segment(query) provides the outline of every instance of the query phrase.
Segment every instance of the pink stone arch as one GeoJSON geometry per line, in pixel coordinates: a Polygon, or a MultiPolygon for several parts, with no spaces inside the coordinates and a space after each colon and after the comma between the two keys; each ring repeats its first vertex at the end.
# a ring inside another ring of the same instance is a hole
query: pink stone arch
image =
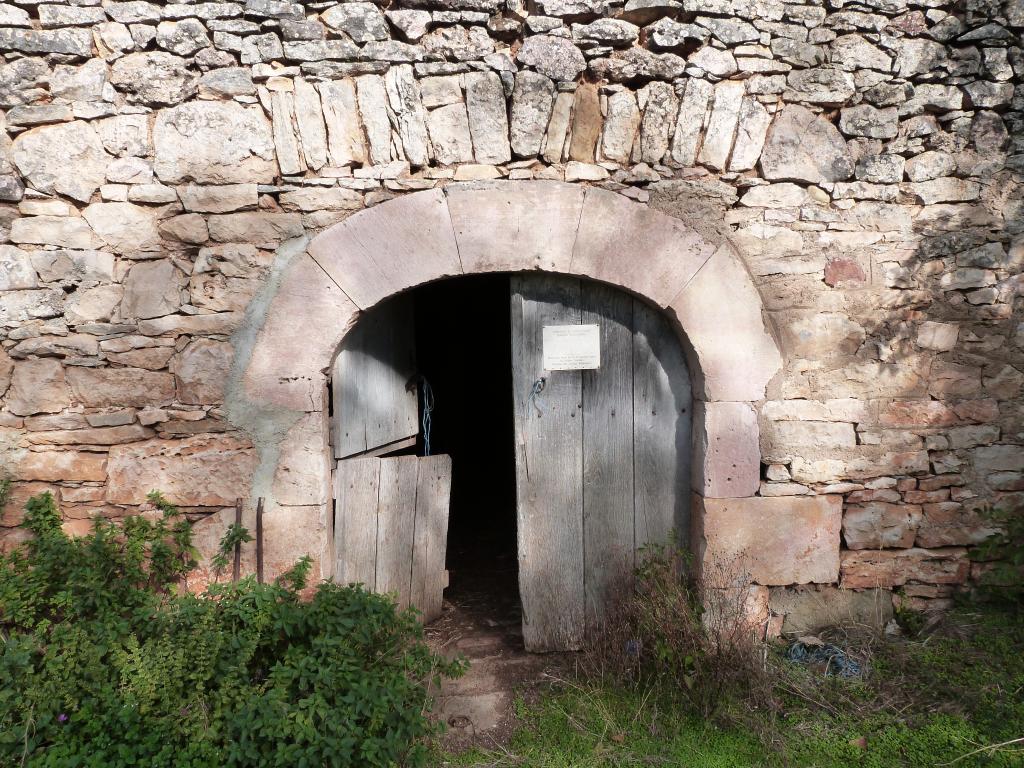
{"type": "Polygon", "coordinates": [[[251,344],[239,354],[229,392],[229,409],[234,421],[254,434],[262,458],[252,494],[268,497],[269,520],[291,544],[280,544],[284,560],[293,555],[289,548],[311,552],[322,562],[322,576],[331,575],[330,466],[327,447],[326,376],[340,343],[362,311],[395,294],[434,280],[478,273],[536,271],[578,275],[620,287],[664,309],[679,330],[693,377],[694,413],[693,489],[703,499],[753,497],[759,488],[760,464],[756,403],[764,399],[766,386],[782,365],[780,352],[766,324],[759,295],[734,248],[726,241],[711,243],[681,221],[606,190],[548,181],[465,183],[406,195],[354,215],[313,238],[284,268],[251,344]]]}

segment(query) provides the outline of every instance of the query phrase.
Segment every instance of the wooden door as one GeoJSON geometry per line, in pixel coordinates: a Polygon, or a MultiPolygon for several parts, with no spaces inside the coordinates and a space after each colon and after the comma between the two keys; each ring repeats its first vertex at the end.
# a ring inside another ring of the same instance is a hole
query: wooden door
{"type": "Polygon", "coordinates": [[[526,649],[536,651],[577,649],[604,620],[606,609],[630,583],[638,550],[649,543],[666,543],[674,532],[682,545],[688,531],[691,391],[689,375],[678,338],[661,312],[614,288],[573,278],[523,274],[512,278],[511,297],[520,589],[524,615],[523,628],[526,649]],[[543,369],[543,329],[546,325],[598,325],[600,338],[600,367],[593,370],[547,371],[543,369]]]}
{"type": "Polygon", "coordinates": [[[421,611],[426,623],[440,616],[445,582],[445,559],[451,479],[451,458],[446,455],[429,456],[361,457],[339,461],[335,474],[335,580],[341,584],[359,583],[376,592],[396,594],[400,609],[412,605],[421,611]]]}
{"type": "Polygon", "coordinates": [[[440,616],[445,578],[445,559],[451,480],[451,459],[447,456],[384,456],[416,445],[420,425],[415,360],[414,309],[412,298],[404,295],[389,300],[366,312],[343,342],[332,370],[332,446],[337,463],[334,474],[335,522],[335,580],[341,583],[360,583],[377,592],[396,594],[399,607],[416,606],[428,622],[440,616]]]}
{"type": "Polygon", "coordinates": [[[333,406],[332,441],[335,459],[359,455],[381,455],[414,445],[419,431],[418,404],[416,377],[414,322],[414,308],[411,296],[403,295],[389,300],[365,313],[344,340],[332,370],[332,400],[333,406]]]}

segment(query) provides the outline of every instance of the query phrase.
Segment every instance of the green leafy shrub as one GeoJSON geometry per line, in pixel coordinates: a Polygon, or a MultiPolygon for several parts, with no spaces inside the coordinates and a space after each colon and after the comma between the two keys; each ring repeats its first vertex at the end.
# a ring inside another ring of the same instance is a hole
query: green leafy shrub
{"type": "MultiPolygon", "coordinates": [[[[188,521],[158,495],[151,497],[160,511],[156,520],[130,516],[121,526],[97,519],[90,534],[73,540],[63,533],[53,500],[47,493],[28,502],[24,524],[35,537],[0,561],[0,621],[3,643],[0,659],[0,765],[57,766],[363,766],[422,765],[426,756],[423,741],[437,727],[428,719],[429,685],[461,671],[461,663],[440,660],[423,644],[421,627],[413,611],[397,612],[391,599],[353,587],[321,583],[308,603],[298,599],[312,565],[307,557],[271,585],[248,580],[211,586],[204,595],[178,594],[177,583],[194,565],[188,521]]],[[[227,547],[245,535],[234,530],[227,547]]]]}

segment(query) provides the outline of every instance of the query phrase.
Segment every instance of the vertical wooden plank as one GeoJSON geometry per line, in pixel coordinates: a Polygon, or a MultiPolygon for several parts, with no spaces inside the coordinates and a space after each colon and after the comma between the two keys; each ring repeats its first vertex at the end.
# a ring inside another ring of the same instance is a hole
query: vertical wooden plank
{"type": "Polygon", "coordinates": [[[422,612],[424,622],[429,623],[441,615],[444,584],[445,563],[452,471],[451,456],[440,454],[427,457],[420,457],[417,461],[417,484],[415,498],[415,526],[411,586],[411,603],[422,612]]]}
{"type": "Polygon", "coordinates": [[[582,282],[582,323],[599,325],[601,344],[601,365],[599,369],[582,371],[583,432],[583,499],[584,571],[586,598],[586,624],[588,634],[602,625],[607,607],[631,582],[634,563],[633,395],[633,298],[621,291],[598,283],[582,282]]]}
{"type": "Polygon", "coordinates": [[[341,584],[361,583],[371,590],[376,589],[376,564],[378,529],[378,504],[380,469],[380,460],[375,458],[357,458],[339,461],[335,473],[335,580],[341,584]]]}
{"type": "Polygon", "coordinates": [[[332,439],[336,459],[372,451],[416,435],[419,431],[417,391],[409,383],[415,373],[415,345],[413,303],[410,296],[399,296],[366,312],[343,342],[332,371],[332,393],[334,412],[332,439]]]}
{"type": "Polygon", "coordinates": [[[378,507],[376,574],[376,591],[380,593],[393,592],[397,594],[399,608],[405,608],[410,604],[417,479],[417,456],[401,456],[380,459],[380,475],[378,507]]]}
{"type": "Polygon", "coordinates": [[[634,303],[634,433],[635,523],[636,546],[667,543],[673,534],[680,545],[686,547],[689,541],[691,429],[692,396],[689,373],[679,338],[665,316],[658,310],[637,299],[634,303]]]}
{"type": "Polygon", "coordinates": [[[540,275],[519,275],[511,277],[511,310],[513,374],[513,398],[516,444],[518,553],[525,647],[530,651],[573,650],[582,645],[585,622],[584,613],[581,378],[579,371],[545,372],[542,368],[542,327],[580,323],[580,280],[540,275]],[[539,378],[546,377],[546,385],[538,400],[530,401],[530,390],[539,378]]]}

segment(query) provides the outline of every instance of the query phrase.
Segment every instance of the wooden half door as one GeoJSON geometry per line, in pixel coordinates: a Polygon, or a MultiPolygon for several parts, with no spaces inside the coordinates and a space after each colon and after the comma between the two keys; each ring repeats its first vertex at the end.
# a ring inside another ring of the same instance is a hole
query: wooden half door
{"type": "Polygon", "coordinates": [[[395,593],[400,607],[416,606],[428,622],[440,616],[445,577],[445,558],[452,470],[450,456],[385,456],[416,445],[420,427],[415,356],[414,304],[411,297],[403,294],[367,311],[344,340],[332,370],[332,446],[337,463],[334,474],[335,522],[335,580],[340,583],[361,583],[373,591],[395,593]]]}
{"type": "Polygon", "coordinates": [[[335,581],[342,584],[359,583],[376,592],[396,594],[400,609],[412,605],[421,611],[426,622],[436,619],[441,613],[443,589],[446,585],[445,561],[452,465],[449,455],[430,456],[362,457],[339,461],[335,474],[335,581]]]}
{"type": "Polygon", "coordinates": [[[604,620],[607,608],[630,586],[638,550],[649,544],[667,543],[674,534],[683,545],[689,528],[690,429],[691,395],[689,374],[677,335],[661,312],[615,288],[578,279],[543,275],[515,275],[511,283],[512,341],[519,571],[524,640],[528,651],[576,650],[604,620]],[[543,367],[543,330],[546,325],[598,325],[600,341],[600,367],[592,370],[546,371],[543,367]]]}

